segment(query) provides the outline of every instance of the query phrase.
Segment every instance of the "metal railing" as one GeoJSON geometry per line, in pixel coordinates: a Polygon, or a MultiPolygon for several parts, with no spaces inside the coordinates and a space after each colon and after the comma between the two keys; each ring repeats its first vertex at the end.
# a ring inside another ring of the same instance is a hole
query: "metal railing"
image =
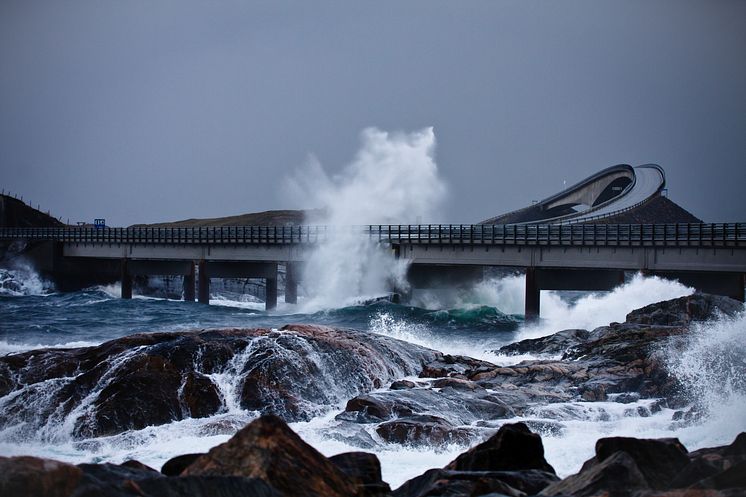
{"type": "Polygon", "coordinates": [[[316,244],[337,236],[366,236],[380,243],[395,244],[563,246],[604,246],[625,247],[648,246],[677,247],[746,247],[746,223],[712,223],[708,224],[585,224],[521,225],[374,225],[341,227],[323,226],[253,226],[174,228],[104,228],[100,229],[84,227],[54,228],[0,228],[0,240],[55,241],[69,243],[96,244],[215,245],[271,245],[316,244]]]}

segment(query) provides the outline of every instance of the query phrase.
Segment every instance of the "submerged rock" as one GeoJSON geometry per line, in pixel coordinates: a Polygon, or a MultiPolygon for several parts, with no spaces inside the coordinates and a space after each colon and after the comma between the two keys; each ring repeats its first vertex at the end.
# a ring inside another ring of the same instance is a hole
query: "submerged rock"
{"type": "Polygon", "coordinates": [[[184,332],[139,334],[110,341],[99,346],[75,349],[44,349],[0,357],[0,429],[20,424],[31,434],[41,427],[72,426],[72,434],[78,438],[107,435],[192,417],[207,417],[227,410],[229,404],[264,413],[274,413],[289,421],[306,420],[323,413],[338,403],[396,379],[418,373],[423,365],[439,357],[436,352],[387,337],[361,332],[319,326],[293,325],[280,330],[258,329],[233,329],[184,332]]]}

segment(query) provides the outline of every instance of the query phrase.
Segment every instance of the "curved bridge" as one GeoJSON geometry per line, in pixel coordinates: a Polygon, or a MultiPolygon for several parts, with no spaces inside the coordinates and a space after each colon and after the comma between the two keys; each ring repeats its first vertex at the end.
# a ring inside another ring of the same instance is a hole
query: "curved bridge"
{"type": "Polygon", "coordinates": [[[479,224],[556,224],[586,222],[613,216],[634,209],[658,195],[665,186],[665,174],[662,168],[655,164],[647,164],[635,167],[623,164],[607,168],[558,193],[530,206],[486,220],[479,224]]]}

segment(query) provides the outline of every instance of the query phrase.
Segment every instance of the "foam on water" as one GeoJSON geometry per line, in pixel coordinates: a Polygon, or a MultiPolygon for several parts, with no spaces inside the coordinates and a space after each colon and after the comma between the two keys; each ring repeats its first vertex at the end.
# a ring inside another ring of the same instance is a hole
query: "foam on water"
{"type": "Polygon", "coordinates": [[[17,262],[11,269],[0,268],[0,296],[25,296],[34,295],[41,296],[53,293],[54,287],[51,282],[44,279],[34,270],[32,266],[23,262],[17,262]]]}

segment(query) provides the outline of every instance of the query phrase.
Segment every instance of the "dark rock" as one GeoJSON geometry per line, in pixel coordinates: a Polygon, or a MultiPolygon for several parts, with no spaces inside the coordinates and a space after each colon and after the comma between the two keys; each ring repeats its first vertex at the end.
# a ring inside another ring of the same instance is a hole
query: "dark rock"
{"type": "Polygon", "coordinates": [[[567,329],[551,335],[534,339],[528,339],[513,343],[502,347],[496,351],[499,354],[511,355],[528,354],[547,354],[562,355],[569,349],[588,339],[590,334],[587,330],[577,329],[567,329]]]}
{"type": "Polygon", "coordinates": [[[168,476],[178,476],[190,465],[198,458],[205,454],[199,453],[195,453],[191,454],[185,454],[174,457],[164,463],[161,469],[161,474],[168,476]]]}
{"type": "Polygon", "coordinates": [[[550,485],[541,491],[540,495],[549,497],[560,496],[587,497],[605,495],[612,497],[624,497],[632,495],[634,491],[649,489],[649,484],[632,457],[624,452],[616,452],[601,462],[584,466],[580,472],[550,485]]]}
{"type": "Polygon", "coordinates": [[[623,452],[630,456],[652,489],[665,489],[677,475],[689,462],[686,448],[676,439],[639,439],[624,437],[600,438],[596,444],[596,459],[601,463],[618,452],[623,452]]]}
{"type": "Polygon", "coordinates": [[[703,486],[698,483],[722,473],[746,460],[746,433],[740,433],[733,442],[727,446],[700,449],[689,454],[689,462],[672,481],[670,486],[674,488],[683,488],[695,485],[701,488],[720,488],[711,486],[714,482],[707,483],[703,486]]]}
{"type": "Polygon", "coordinates": [[[66,497],[70,496],[77,486],[82,476],[82,471],[73,465],[51,460],[25,456],[8,458],[0,456],[0,495],[5,496],[66,497]]]}
{"type": "Polygon", "coordinates": [[[121,466],[129,468],[158,473],[158,471],[136,460],[128,460],[119,465],[121,466]]]}
{"type": "Polygon", "coordinates": [[[746,495],[746,461],[741,461],[737,463],[721,472],[706,478],[693,485],[694,488],[709,489],[733,489],[737,488],[742,490],[746,495]]]}
{"type": "Polygon", "coordinates": [[[375,454],[360,452],[349,452],[332,456],[328,459],[334,464],[344,473],[356,482],[359,497],[383,497],[391,494],[391,490],[388,484],[382,481],[380,462],[375,454]]]}
{"type": "Polygon", "coordinates": [[[544,460],[544,450],[540,436],[531,432],[525,424],[521,423],[503,425],[491,438],[462,454],[449,464],[446,469],[462,471],[506,471],[536,469],[555,474],[554,469],[544,460]]]}
{"type": "Polygon", "coordinates": [[[627,316],[625,321],[629,324],[662,325],[667,326],[685,326],[694,321],[704,321],[716,317],[720,314],[731,316],[743,310],[743,303],[728,297],[697,293],[692,295],[649,305],[631,312],[627,316]]]}
{"type": "Polygon", "coordinates": [[[260,329],[234,329],[187,332],[137,334],[110,341],[95,347],[72,349],[43,349],[0,357],[0,393],[8,397],[0,414],[0,429],[10,426],[23,426],[30,436],[53,417],[60,418],[76,412],[72,434],[79,438],[98,437],[194,417],[210,417],[224,408],[221,394],[208,375],[226,372],[238,378],[241,406],[265,413],[276,413],[289,420],[307,419],[326,412],[340,402],[375,388],[383,382],[414,374],[425,364],[442,356],[434,351],[375,334],[317,326],[294,325],[279,331],[260,329]],[[87,406],[78,410],[85,398],[87,406]]]}
{"type": "Polygon", "coordinates": [[[392,390],[401,390],[415,388],[416,386],[417,385],[413,382],[408,380],[399,380],[392,382],[392,383],[389,388],[392,390]]]}
{"type": "Polygon", "coordinates": [[[316,496],[323,495],[328,497],[341,496],[349,497],[356,494],[355,483],[328,459],[302,440],[278,416],[266,415],[257,419],[238,432],[228,441],[211,449],[208,453],[199,457],[180,474],[184,476],[237,476],[249,478],[258,478],[268,483],[282,495],[295,497],[316,496]]]}
{"type": "Polygon", "coordinates": [[[422,444],[440,446],[455,443],[464,443],[468,441],[471,433],[465,429],[455,427],[445,419],[432,415],[413,415],[382,423],[375,429],[379,436],[388,443],[394,443],[411,445],[422,444]]]}
{"type": "Polygon", "coordinates": [[[495,494],[499,495],[516,496],[534,495],[549,485],[560,480],[554,474],[538,470],[512,471],[457,471],[445,469],[432,469],[420,476],[406,482],[394,491],[394,497],[408,497],[477,495],[482,496],[495,494]]]}

